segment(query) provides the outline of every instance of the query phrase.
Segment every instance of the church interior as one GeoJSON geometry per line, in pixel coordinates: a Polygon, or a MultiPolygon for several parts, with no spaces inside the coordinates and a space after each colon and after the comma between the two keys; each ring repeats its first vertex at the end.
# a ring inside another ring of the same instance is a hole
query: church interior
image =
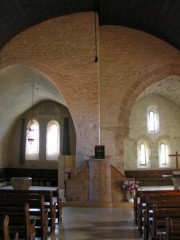
{"type": "Polygon", "coordinates": [[[126,193],[121,184],[128,178],[136,179],[142,187],[151,186],[173,186],[172,173],[179,170],[180,162],[180,30],[180,0],[158,0],[154,1],[132,0],[74,0],[68,1],[58,0],[21,0],[15,1],[0,1],[0,110],[1,114],[0,127],[0,188],[9,185],[12,177],[31,177],[33,186],[46,187],[59,187],[64,190],[67,203],[79,202],[86,206],[106,206],[110,207],[125,203],[126,193]],[[99,155],[96,150],[100,149],[99,155]]]}

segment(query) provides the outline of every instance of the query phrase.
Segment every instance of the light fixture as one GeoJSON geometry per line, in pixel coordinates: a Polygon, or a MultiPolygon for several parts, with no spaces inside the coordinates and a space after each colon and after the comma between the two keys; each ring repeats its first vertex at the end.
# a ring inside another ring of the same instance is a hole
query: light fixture
{"type": "Polygon", "coordinates": [[[31,119],[29,125],[28,123],[27,132],[27,139],[30,144],[32,144],[34,141],[35,140],[33,136],[34,126],[33,112],[34,98],[34,83],[33,81],[32,92],[32,100],[31,115],[31,119]]]}

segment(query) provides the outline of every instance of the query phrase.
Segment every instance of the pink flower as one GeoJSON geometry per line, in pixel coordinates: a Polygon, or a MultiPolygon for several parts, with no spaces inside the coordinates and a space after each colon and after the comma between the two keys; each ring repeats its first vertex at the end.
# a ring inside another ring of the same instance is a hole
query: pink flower
{"type": "Polygon", "coordinates": [[[126,180],[125,183],[124,181],[122,187],[127,190],[127,191],[132,192],[136,189],[139,188],[139,181],[137,181],[133,179],[129,180],[126,180]]]}

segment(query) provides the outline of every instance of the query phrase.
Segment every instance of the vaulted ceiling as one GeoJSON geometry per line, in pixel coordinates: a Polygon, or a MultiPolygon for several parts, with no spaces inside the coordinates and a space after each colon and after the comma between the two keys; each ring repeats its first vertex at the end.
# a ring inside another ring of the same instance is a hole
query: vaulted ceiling
{"type": "Polygon", "coordinates": [[[0,0],[0,49],[17,34],[27,28],[47,19],[55,17],[78,12],[93,11],[98,12],[100,25],[120,25],[138,29],[156,36],[166,41],[178,49],[180,49],[180,0],[0,0]]]}

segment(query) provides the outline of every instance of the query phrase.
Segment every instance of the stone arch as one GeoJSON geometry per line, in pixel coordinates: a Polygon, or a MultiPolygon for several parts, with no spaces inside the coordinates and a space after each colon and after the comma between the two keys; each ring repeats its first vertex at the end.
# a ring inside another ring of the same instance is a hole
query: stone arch
{"type": "MultiPolygon", "coordinates": [[[[51,100],[64,106],[68,108],[67,104],[61,91],[53,80],[47,76],[47,74],[41,71],[34,67],[24,64],[15,64],[13,65],[9,65],[4,68],[0,70],[1,90],[2,94],[0,100],[5,104],[0,106],[1,112],[3,112],[4,117],[8,115],[8,121],[3,121],[2,125],[3,133],[0,137],[0,142],[2,142],[2,155],[5,162],[9,161],[8,160],[8,156],[6,148],[6,143],[8,140],[12,130],[16,124],[17,119],[25,113],[28,109],[32,108],[32,84],[34,83],[35,90],[34,97],[34,106],[43,101],[47,100],[51,100]],[[16,107],[11,107],[14,105],[16,107]]],[[[73,118],[72,120],[74,125],[73,118]]]]}
{"type": "Polygon", "coordinates": [[[168,77],[173,75],[180,76],[180,65],[176,64],[168,64],[166,65],[165,65],[160,68],[155,69],[153,72],[148,73],[135,84],[129,91],[125,98],[123,103],[123,107],[120,112],[121,120],[122,124],[124,125],[124,129],[126,129],[125,134],[126,132],[125,136],[128,136],[129,130],[128,132],[129,126],[129,118],[131,113],[131,109],[132,109],[134,103],[138,97],[145,89],[149,87],[155,83],[159,82],[168,77]],[[146,79],[145,81],[143,80],[146,79]]]}

